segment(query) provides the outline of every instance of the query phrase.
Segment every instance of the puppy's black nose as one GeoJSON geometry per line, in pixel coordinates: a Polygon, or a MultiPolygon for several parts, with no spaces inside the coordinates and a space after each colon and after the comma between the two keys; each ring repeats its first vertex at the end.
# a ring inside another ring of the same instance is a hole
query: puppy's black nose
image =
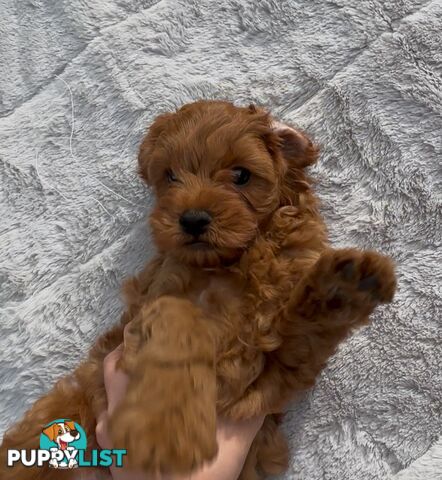
{"type": "Polygon", "coordinates": [[[77,437],[79,434],[79,432],[77,430],[73,429],[69,431],[71,432],[70,433],[73,437],[77,437]]]}
{"type": "Polygon", "coordinates": [[[187,210],[180,216],[179,222],[183,231],[188,234],[196,236],[201,234],[205,232],[212,219],[211,215],[207,211],[203,210],[187,210]]]}

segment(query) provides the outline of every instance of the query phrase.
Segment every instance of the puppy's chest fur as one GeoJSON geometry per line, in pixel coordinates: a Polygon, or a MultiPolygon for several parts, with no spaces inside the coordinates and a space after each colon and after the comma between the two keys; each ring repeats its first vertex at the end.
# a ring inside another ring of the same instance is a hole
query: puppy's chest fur
{"type": "Polygon", "coordinates": [[[266,355],[277,349],[284,340],[279,335],[281,318],[280,313],[287,303],[290,295],[303,274],[318,257],[324,238],[322,229],[314,233],[318,241],[313,243],[310,232],[306,237],[306,220],[299,217],[293,207],[286,207],[274,215],[269,234],[260,236],[235,265],[216,269],[203,269],[177,263],[171,255],[159,256],[136,278],[130,281],[126,290],[130,317],[134,316],[139,308],[163,296],[172,296],[189,300],[201,308],[204,320],[213,332],[217,347],[216,363],[218,383],[218,396],[221,404],[227,404],[241,397],[245,389],[262,373],[266,360],[266,355]]]}
{"type": "Polygon", "coordinates": [[[291,264],[287,261],[268,254],[266,258],[256,259],[244,270],[239,268],[208,270],[190,270],[186,268],[179,273],[175,266],[171,272],[166,261],[158,278],[159,284],[154,280],[150,290],[156,292],[152,300],[163,295],[170,295],[190,300],[201,308],[204,320],[213,333],[217,347],[217,362],[218,396],[223,404],[243,395],[243,390],[255,380],[262,371],[265,361],[265,352],[277,348],[280,342],[276,331],[277,311],[288,299],[288,295],[292,288],[293,278],[289,275],[291,264]],[[167,288],[160,280],[163,276],[174,279],[173,285],[168,282],[167,288]]]}

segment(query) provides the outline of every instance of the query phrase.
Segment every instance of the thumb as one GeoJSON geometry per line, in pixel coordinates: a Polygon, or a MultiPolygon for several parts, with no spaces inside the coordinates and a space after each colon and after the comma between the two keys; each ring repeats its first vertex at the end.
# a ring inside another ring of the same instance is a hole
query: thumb
{"type": "Polygon", "coordinates": [[[97,442],[101,449],[112,449],[111,441],[109,436],[108,429],[108,421],[109,417],[107,412],[104,412],[98,417],[95,431],[96,437],[97,442]]]}
{"type": "Polygon", "coordinates": [[[103,363],[104,377],[104,383],[107,396],[108,406],[107,412],[110,416],[117,406],[123,399],[126,393],[128,384],[128,376],[121,370],[117,369],[118,362],[121,357],[123,350],[123,346],[122,344],[106,356],[103,363]]]}

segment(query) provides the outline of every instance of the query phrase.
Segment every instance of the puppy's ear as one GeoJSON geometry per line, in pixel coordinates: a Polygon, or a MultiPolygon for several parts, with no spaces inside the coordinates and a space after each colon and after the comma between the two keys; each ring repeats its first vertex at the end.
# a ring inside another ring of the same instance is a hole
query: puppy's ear
{"type": "Polygon", "coordinates": [[[53,424],[43,430],[43,433],[52,441],[54,441],[56,437],[58,432],[58,428],[59,428],[57,424],[53,424]]]}
{"type": "Polygon", "coordinates": [[[68,426],[70,430],[75,430],[75,425],[73,421],[65,421],[65,425],[67,425],[68,426]]]}
{"type": "Polygon", "coordinates": [[[286,161],[289,167],[293,167],[302,169],[315,163],[318,156],[319,150],[312,142],[305,133],[302,132],[277,121],[272,121],[271,127],[273,132],[279,138],[279,148],[282,155],[286,161]]]}
{"type": "Polygon", "coordinates": [[[150,166],[150,160],[158,140],[161,135],[165,130],[167,124],[173,115],[168,113],[167,114],[163,114],[157,117],[144,138],[140,146],[138,157],[138,173],[147,184],[151,184],[150,166]]]}

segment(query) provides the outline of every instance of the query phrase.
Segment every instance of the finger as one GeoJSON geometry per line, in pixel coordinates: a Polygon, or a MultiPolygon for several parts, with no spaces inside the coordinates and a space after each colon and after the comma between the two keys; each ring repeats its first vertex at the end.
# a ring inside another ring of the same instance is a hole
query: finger
{"type": "Polygon", "coordinates": [[[108,416],[107,412],[104,412],[98,417],[95,431],[97,443],[103,449],[110,449],[112,448],[108,431],[108,416]]]}
{"type": "Polygon", "coordinates": [[[115,374],[118,372],[117,368],[117,364],[122,354],[123,349],[123,345],[121,344],[114,350],[105,356],[103,363],[104,379],[106,389],[113,383],[115,374]]]}
{"type": "Polygon", "coordinates": [[[121,357],[123,346],[122,345],[106,356],[104,362],[104,380],[108,403],[108,413],[112,414],[118,404],[120,404],[124,397],[127,390],[128,382],[129,380],[127,375],[121,370],[117,368],[118,362],[121,357]]]}
{"type": "Polygon", "coordinates": [[[132,321],[129,322],[125,325],[123,333],[123,337],[125,338],[129,333],[128,333],[131,327],[132,323],[132,321]]]}
{"type": "Polygon", "coordinates": [[[123,340],[124,348],[125,352],[127,352],[129,356],[135,356],[139,348],[139,344],[140,338],[139,336],[133,328],[133,321],[127,323],[124,329],[123,335],[124,339],[123,340]]]}
{"type": "Polygon", "coordinates": [[[264,422],[265,417],[263,416],[257,416],[246,420],[240,421],[238,427],[248,435],[255,436],[261,428],[264,422]]]}
{"type": "Polygon", "coordinates": [[[217,435],[220,440],[238,439],[239,438],[250,443],[252,441],[262,426],[264,421],[265,416],[257,416],[246,420],[234,421],[230,419],[221,417],[217,421],[217,435]]]}

